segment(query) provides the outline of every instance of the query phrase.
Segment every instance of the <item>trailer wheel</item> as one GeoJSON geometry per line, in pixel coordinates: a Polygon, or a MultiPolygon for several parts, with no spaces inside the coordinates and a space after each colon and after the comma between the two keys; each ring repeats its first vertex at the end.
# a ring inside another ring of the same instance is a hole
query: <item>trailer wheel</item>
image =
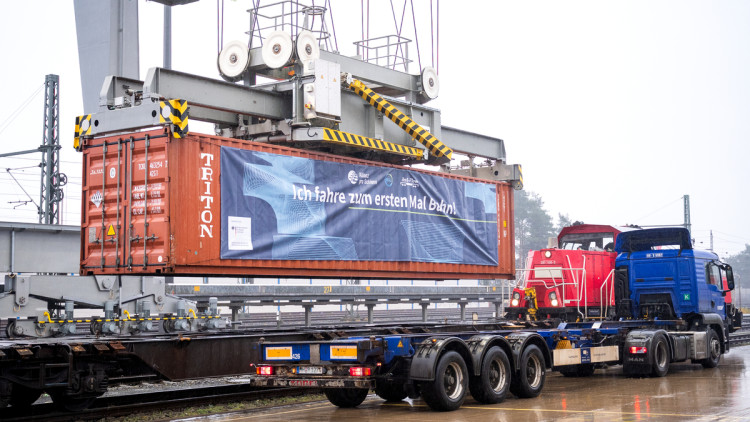
{"type": "Polygon", "coordinates": [[[700,362],[704,368],[714,368],[718,366],[721,356],[721,346],[720,341],[718,335],[714,329],[710,328],[708,331],[707,342],[709,349],[709,357],[705,359],[700,362]]]}
{"type": "Polygon", "coordinates": [[[668,373],[670,362],[670,358],[669,347],[667,343],[667,339],[662,335],[656,335],[653,340],[652,344],[653,354],[652,376],[657,377],[663,377],[668,373]]]}
{"type": "Polygon", "coordinates": [[[481,403],[488,404],[494,404],[502,402],[505,398],[509,388],[511,375],[511,367],[507,355],[500,347],[494,346],[487,351],[481,365],[481,371],[479,376],[472,376],[469,381],[469,389],[473,397],[481,403]]]}
{"type": "Polygon", "coordinates": [[[468,383],[468,371],[464,360],[459,353],[452,351],[448,351],[440,357],[436,368],[435,377],[433,381],[424,382],[420,384],[422,397],[431,409],[441,411],[450,411],[458,409],[463,403],[465,399],[468,383]]]}
{"type": "Polygon", "coordinates": [[[352,408],[357,406],[363,402],[369,393],[369,390],[365,388],[337,388],[333,389],[324,389],[324,393],[329,401],[336,406],[343,408],[352,408]]]}
{"type": "Polygon", "coordinates": [[[579,364],[581,365],[569,366],[563,366],[559,371],[563,376],[570,377],[588,377],[594,374],[596,367],[592,364],[579,364]]]}
{"type": "Polygon", "coordinates": [[[378,380],[376,384],[375,390],[375,394],[387,401],[396,402],[401,401],[407,397],[407,393],[404,387],[404,384],[398,382],[382,380],[378,380]]]}
{"type": "Polygon", "coordinates": [[[519,367],[518,376],[513,377],[510,387],[510,391],[519,398],[531,398],[536,397],[541,393],[546,376],[546,371],[544,358],[540,349],[534,345],[529,345],[522,353],[519,362],[519,367]]]}

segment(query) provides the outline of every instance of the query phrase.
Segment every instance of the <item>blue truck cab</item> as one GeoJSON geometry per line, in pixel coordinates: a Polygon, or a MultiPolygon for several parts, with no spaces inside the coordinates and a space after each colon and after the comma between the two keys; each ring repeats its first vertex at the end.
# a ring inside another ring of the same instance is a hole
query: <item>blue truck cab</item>
{"type": "Polygon", "coordinates": [[[616,261],[615,288],[617,317],[628,319],[682,320],[694,325],[717,323],[730,330],[737,311],[732,304],[725,300],[727,292],[734,289],[733,273],[730,266],[721,262],[716,254],[712,252],[693,249],[688,229],[674,227],[629,231],[618,236],[615,249],[618,254],[616,261]]]}

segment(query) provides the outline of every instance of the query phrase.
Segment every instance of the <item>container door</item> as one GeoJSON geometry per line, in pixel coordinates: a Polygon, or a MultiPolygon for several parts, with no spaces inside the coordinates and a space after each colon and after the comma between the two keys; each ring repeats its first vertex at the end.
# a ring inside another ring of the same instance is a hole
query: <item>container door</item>
{"type": "Polygon", "coordinates": [[[129,204],[129,210],[124,210],[128,217],[128,225],[127,229],[129,240],[127,247],[124,251],[128,268],[139,272],[161,272],[168,260],[167,248],[169,237],[168,198],[168,150],[169,144],[166,137],[134,142],[130,150],[132,173],[129,182],[130,189],[124,193],[131,196],[123,199],[129,204]]]}
{"type": "Polygon", "coordinates": [[[167,137],[149,139],[146,135],[138,138],[104,138],[100,147],[89,147],[84,153],[84,179],[82,214],[82,274],[97,273],[159,272],[166,262],[165,243],[168,238],[167,197],[167,137]]]}

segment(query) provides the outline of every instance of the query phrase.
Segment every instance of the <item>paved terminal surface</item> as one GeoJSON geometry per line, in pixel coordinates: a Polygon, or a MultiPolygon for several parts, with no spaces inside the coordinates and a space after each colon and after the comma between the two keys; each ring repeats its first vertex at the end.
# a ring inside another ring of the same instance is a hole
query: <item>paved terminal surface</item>
{"type": "Polygon", "coordinates": [[[299,420],[304,421],[477,421],[641,421],[648,420],[671,421],[697,420],[714,421],[750,421],[750,345],[734,349],[723,357],[719,367],[714,369],[704,369],[701,365],[673,364],[668,375],[662,378],[627,378],[622,375],[620,366],[597,371],[593,376],[586,378],[566,378],[556,373],[548,373],[547,381],[541,396],[533,399],[518,399],[511,395],[499,405],[480,405],[469,396],[461,409],[453,412],[433,412],[420,400],[407,400],[397,403],[387,403],[373,394],[356,409],[340,409],[327,402],[319,402],[255,411],[242,414],[236,413],[189,420],[236,421],[299,420]]]}

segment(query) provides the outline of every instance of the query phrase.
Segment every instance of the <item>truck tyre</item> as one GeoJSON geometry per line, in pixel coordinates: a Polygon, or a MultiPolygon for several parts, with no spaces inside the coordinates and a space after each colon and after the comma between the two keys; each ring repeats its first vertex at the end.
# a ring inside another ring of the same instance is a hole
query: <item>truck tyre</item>
{"type": "Polygon", "coordinates": [[[594,374],[595,368],[593,364],[579,364],[581,365],[569,366],[563,366],[559,371],[563,376],[570,377],[588,377],[594,374]]]}
{"type": "Polygon", "coordinates": [[[369,390],[365,388],[337,388],[333,389],[324,389],[324,393],[329,401],[336,406],[343,408],[352,408],[357,406],[363,402],[369,393],[369,390]]]}
{"type": "Polygon", "coordinates": [[[407,397],[407,393],[404,387],[404,384],[398,382],[382,380],[378,380],[376,384],[375,390],[375,394],[387,401],[392,402],[397,402],[402,400],[407,397]]]}
{"type": "Polygon", "coordinates": [[[464,360],[460,354],[454,351],[446,351],[439,359],[435,373],[435,380],[421,383],[421,396],[431,409],[441,411],[450,411],[458,409],[464,403],[468,385],[468,374],[467,367],[464,360]]]}
{"type": "Polygon", "coordinates": [[[472,376],[469,381],[469,389],[474,399],[481,403],[488,404],[494,404],[502,402],[505,398],[509,388],[511,376],[511,367],[507,355],[500,347],[494,346],[487,351],[482,361],[480,376],[472,376]]]}
{"type": "Polygon", "coordinates": [[[671,358],[670,355],[668,342],[664,335],[658,334],[653,338],[652,345],[653,355],[652,376],[657,377],[663,377],[667,375],[669,368],[671,358]]]}
{"type": "Polygon", "coordinates": [[[541,351],[536,345],[529,345],[522,353],[519,362],[519,369],[517,375],[512,378],[510,390],[513,394],[520,398],[530,398],[537,397],[541,392],[544,385],[546,374],[545,360],[541,351]]]}
{"type": "Polygon", "coordinates": [[[721,345],[719,337],[714,328],[709,328],[707,335],[708,353],[708,358],[704,359],[700,361],[701,365],[705,368],[714,368],[718,366],[721,356],[721,345]]]}

